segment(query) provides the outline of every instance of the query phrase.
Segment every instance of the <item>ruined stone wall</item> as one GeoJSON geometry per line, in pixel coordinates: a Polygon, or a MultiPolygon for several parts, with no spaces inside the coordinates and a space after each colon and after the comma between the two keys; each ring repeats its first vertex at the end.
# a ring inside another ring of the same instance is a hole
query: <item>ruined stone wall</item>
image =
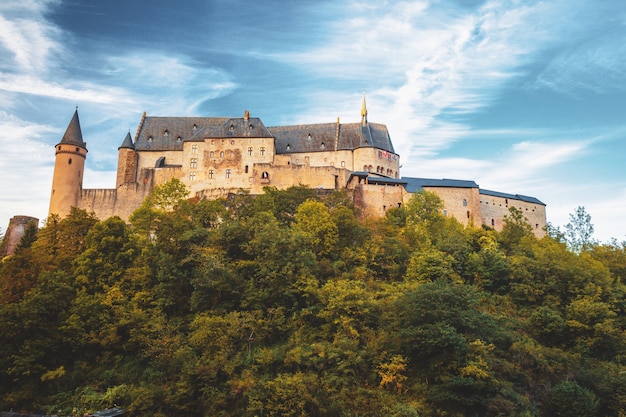
{"type": "Polygon", "coordinates": [[[6,256],[13,255],[16,247],[18,246],[26,230],[31,222],[38,226],[39,220],[36,218],[28,216],[19,215],[11,218],[7,229],[0,245],[0,259],[6,256]]]}

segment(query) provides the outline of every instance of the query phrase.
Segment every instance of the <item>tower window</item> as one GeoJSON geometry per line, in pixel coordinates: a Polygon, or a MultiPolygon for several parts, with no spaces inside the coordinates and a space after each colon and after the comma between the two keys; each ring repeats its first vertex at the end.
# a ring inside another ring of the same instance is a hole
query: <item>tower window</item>
{"type": "Polygon", "coordinates": [[[209,178],[209,179],[213,179],[214,177],[214,170],[209,170],[208,174],[209,178]]]}
{"type": "Polygon", "coordinates": [[[226,174],[225,174],[227,179],[229,179],[231,175],[231,169],[226,169],[226,174]]]}
{"type": "Polygon", "coordinates": [[[198,146],[199,145],[196,144],[192,145],[192,154],[193,154],[197,153],[198,147],[198,146]]]}
{"type": "Polygon", "coordinates": [[[252,147],[248,147],[248,155],[251,156],[252,156],[253,152],[253,148],[252,147]]]}
{"type": "Polygon", "coordinates": [[[70,166],[72,164],[72,160],[73,159],[69,158],[68,163],[70,166]]]}
{"type": "Polygon", "coordinates": [[[190,161],[190,168],[195,168],[193,169],[197,168],[197,160],[196,158],[192,158],[190,161]]]}
{"type": "Polygon", "coordinates": [[[263,147],[261,147],[260,150],[260,155],[263,156],[265,152],[265,148],[263,147]]]}
{"type": "Polygon", "coordinates": [[[190,181],[194,181],[196,178],[196,172],[190,172],[190,176],[189,177],[190,181]]]}

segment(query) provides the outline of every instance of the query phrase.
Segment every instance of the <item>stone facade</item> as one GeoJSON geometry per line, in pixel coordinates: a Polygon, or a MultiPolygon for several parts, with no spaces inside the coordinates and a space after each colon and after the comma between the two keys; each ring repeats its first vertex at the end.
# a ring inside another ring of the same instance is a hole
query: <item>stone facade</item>
{"type": "Polygon", "coordinates": [[[400,156],[395,153],[386,125],[367,122],[367,112],[363,103],[360,123],[335,123],[266,127],[260,119],[251,117],[247,111],[239,118],[213,117],[150,117],[144,114],[133,139],[128,133],[119,149],[116,189],[82,189],[82,174],[87,151],[76,113],[57,149],[50,213],[67,214],[71,205],[92,212],[102,219],[117,215],[126,220],[156,185],[177,177],[190,191],[192,196],[214,199],[244,190],[254,195],[261,194],[267,185],[281,189],[301,185],[326,191],[347,189],[352,193],[355,203],[366,216],[381,216],[390,208],[404,205],[414,192],[425,190],[435,192],[444,201],[444,214],[455,217],[466,226],[490,226],[500,231],[509,206],[520,207],[527,216],[537,236],[543,236],[546,221],[544,204],[534,198],[481,190],[474,181],[400,178],[400,156]]]}

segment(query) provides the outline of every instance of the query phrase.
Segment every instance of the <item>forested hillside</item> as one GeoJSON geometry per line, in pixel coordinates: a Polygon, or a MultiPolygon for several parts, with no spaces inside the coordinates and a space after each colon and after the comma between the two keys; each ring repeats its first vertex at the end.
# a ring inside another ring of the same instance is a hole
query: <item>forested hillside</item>
{"type": "Polygon", "coordinates": [[[535,239],[520,210],[512,209],[503,231],[464,227],[442,214],[442,203],[434,193],[417,194],[405,207],[389,210],[386,218],[361,220],[344,193],[318,197],[315,191],[302,186],[253,197],[243,194],[224,201],[188,200],[185,188],[175,180],[158,188],[126,225],[119,217],[100,221],[84,211],[74,210],[67,219],[49,218],[44,228],[26,233],[16,253],[0,264],[0,409],[75,416],[116,405],[132,416],[520,416],[625,416],[626,404],[626,243],[590,244],[586,236],[576,241],[576,226],[570,236],[551,229],[549,238],[535,239]]]}

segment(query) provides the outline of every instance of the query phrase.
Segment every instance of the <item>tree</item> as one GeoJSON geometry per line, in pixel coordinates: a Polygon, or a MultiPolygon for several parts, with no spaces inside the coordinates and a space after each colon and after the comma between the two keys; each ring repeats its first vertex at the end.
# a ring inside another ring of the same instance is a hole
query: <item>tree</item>
{"type": "Polygon", "coordinates": [[[577,253],[585,252],[589,250],[598,243],[593,239],[594,227],[591,221],[591,215],[587,213],[583,206],[579,206],[574,213],[569,215],[570,222],[565,227],[565,239],[569,249],[577,253]]]}
{"type": "Polygon", "coordinates": [[[522,238],[533,236],[532,228],[521,210],[512,206],[508,209],[510,214],[504,217],[504,226],[500,236],[503,247],[511,251],[521,242],[522,238]]]}

